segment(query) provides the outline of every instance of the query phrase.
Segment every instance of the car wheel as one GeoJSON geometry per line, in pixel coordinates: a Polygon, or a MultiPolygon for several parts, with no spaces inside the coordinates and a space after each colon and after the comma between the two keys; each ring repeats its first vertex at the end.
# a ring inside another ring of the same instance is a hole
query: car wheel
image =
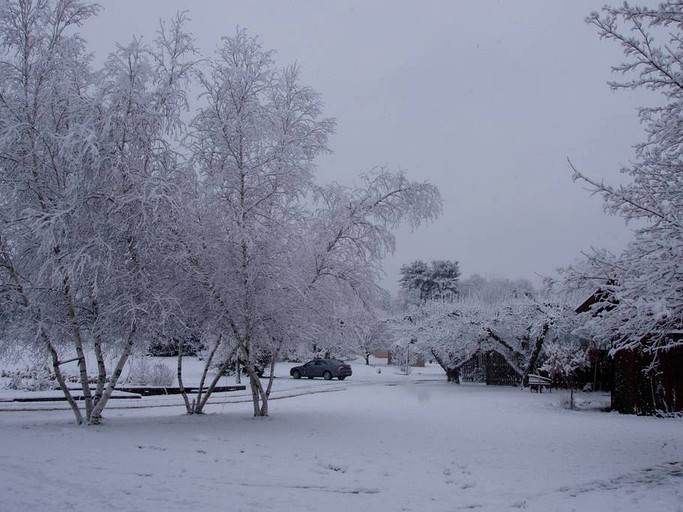
{"type": "Polygon", "coordinates": [[[341,381],[342,381],[347,377],[345,376],[340,376],[337,378],[341,381]]]}
{"type": "Polygon", "coordinates": [[[325,371],[323,375],[324,379],[326,380],[330,380],[332,379],[332,375],[329,371],[325,371]]]}
{"type": "Polygon", "coordinates": [[[301,373],[297,370],[296,370],[292,372],[292,377],[295,379],[300,379],[301,377],[301,373]]]}

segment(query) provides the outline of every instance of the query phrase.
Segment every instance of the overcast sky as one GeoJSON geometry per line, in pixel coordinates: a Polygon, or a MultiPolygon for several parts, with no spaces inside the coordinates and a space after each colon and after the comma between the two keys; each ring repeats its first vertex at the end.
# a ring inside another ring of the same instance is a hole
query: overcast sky
{"type": "Polygon", "coordinates": [[[616,44],[601,40],[584,19],[600,2],[579,0],[337,1],[167,0],[104,0],[102,13],[80,30],[99,58],[137,34],[151,40],[160,18],[170,18],[179,10],[188,10],[198,47],[209,53],[223,35],[233,35],[238,25],[261,37],[264,47],[276,50],[278,64],[301,63],[303,82],[323,94],[327,115],[337,117],[338,129],[330,144],[334,153],[318,159],[320,181],[351,183],[358,173],[381,164],[406,171],[411,179],[432,182],[441,189],[445,213],[436,223],[412,233],[408,229],[399,231],[396,254],[387,259],[385,286],[395,291],[400,265],[414,260],[457,259],[464,275],[537,279],[567,264],[592,245],[619,250],[631,237],[622,220],[603,214],[601,200],[571,181],[568,157],[585,173],[614,182],[622,179],[618,168],[633,158],[632,146],[643,138],[635,108],[649,99],[641,93],[612,92],[605,82],[614,78],[609,67],[624,60],[616,44]]]}

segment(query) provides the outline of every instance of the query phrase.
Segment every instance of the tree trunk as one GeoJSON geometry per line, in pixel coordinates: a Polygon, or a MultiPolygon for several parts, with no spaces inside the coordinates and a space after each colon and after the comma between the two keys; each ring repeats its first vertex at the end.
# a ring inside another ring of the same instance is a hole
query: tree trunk
{"type": "MultiPolygon", "coordinates": [[[[248,362],[245,366],[248,374],[252,396],[253,408],[255,417],[268,416],[268,397],[270,390],[270,384],[266,393],[254,367],[253,356],[251,357],[247,357],[248,362]]],[[[243,345],[242,347],[243,352],[246,352],[243,345]]],[[[272,370],[270,378],[272,379],[272,370]]]]}
{"type": "MultiPolygon", "coordinates": [[[[130,329],[126,338],[123,348],[113,372],[110,381],[100,399],[94,406],[93,410],[88,416],[88,424],[95,425],[101,423],[101,416],[104,409],[115,388],[132,351],[134,345],[137,332],[137,322],[134,317],[130,325],[130,329]]],[[[130,257],[131,264],[134,276],[140,274],[140,265],[136,239],[131,233],[129,225],[129,231],[126,238],[128,253],[130,257]]],[[[132,295],[133,303],[137,308],[141,302],[142,290],[138,287],[132,295]]],[[[124,179],[128,178],[124,172],[124,179]]]]}
{"type": "Polygon", "coordinates": [[[181,338],[178,343],[177,375],[178,384],[180,393],[183,399],[186,409],[187,414],[193,414],[193,406],[190,402],[185,389],[182,374],[183,353],[184,349],[184,342],[182,338],[181,338]]]}
{"type": "Polygon", "coordinates": [[[55,247],[53,251],[57,257],[57,261],[63,278],[63,292],[66,303],[69,320],[71,326],[78,363],[79,373],[83,396],[85,403],[86,417],[90,418],[93,408],[93,402],[90,390],[87,366],[80,327],[76,314],[72,295],[68,277],[62,267],[59,255],[60,251],[59,247],[55,247]]]}
{"type": "MultiPolygon", "coordinates": [[[[234,354],[234,350],[230,355],[227,356],[223,363],[222,363],[204,394],[203,398],[200,403],[199,399],[197,399],[197,408],[195,412],[198,414],[203,414],[203,410],[207,403],[210,397],[218,383],[221,377],[226,370],[230,363],[234,354]]],[[[239,371],[239,363],[237,366],[237,371],[239,371]]]]}
{"type": "Polygon", "coordinates": [[[192,413],[197,414],[202,414],[202,401],[204,389],[204,384],[213,359],[223,337],[219,336],[205,361],[204,367],[201,375],[195,404],[192,413]]]}
{"type": "Polygon", "coordinates": [[[112,374],[111,378],[101,399],[95,404],[91,414],[88,418],[88,423],[92,425],[101,424],[101,415],[115,387],[132,350],[137,330],[137,324],[133,321],[125,343],[123,351],[112,374]]]}
{"type": "Polygon", "coordinates": [[[535,370],[536,364],[540,354],[546,336],[550,327],[549,324],[544,324],[541,332],[536,339],[532,352],[529,358],[529,361],[525,369],[523,376],[522,384],[524,385],[528,380],[528,376],[531,372],[535,370]]]}
{"type": "MultiPolygon", "coordinates": [[[[269,379],[267,387],[265,391],[261,395],[261,405],[260,416],[269,416],[269,399],[272,388],[274,377],[274,369],[279,352],[282,343],[280,342],[271,354],[269,374],[269,379]]],[[[261,389],[263,389],[259,378],[259,385],[261,389]]]]}
{"type": "Polygon", "coordinates": [[[528,365],[522,365],[524,357],[521,353],[513,348],[509,343],[504,340],[488,327],[486,331],[489,337],[498,343],[507,350],[508,354],[506,357],[505,352],[498,351],[506,360],[510,366],[522,379],[523,385],[526,375],[524,368],[528,368],[528,365]],[[514,363],[510,360],[514,357],[514,363]]]}
{"type": "Polygon", "coordinates": [[[253,404],[254,416],[257,417],[262,415],[262,410],[260,400],[260,395],[259,391],[260,383],[254,373],[250,370],[248,364],[247,368],[249,375],[251,392],[252,394],[252,400],[253,404]]]}
{"type": "Polygon", "coordinates": [[[41,330],[41,334],[46,344],[51,355],[54,373],[61,389],[75,416],[77,424],[83,424],[83,417],[81,412],[70,391],[69,390],[61,372],[59,359],[57,353],[45,332],[41,330]]]}
{"type": "Polygon", "coordinates": [[[593,380],[593,384],[592,391],[597,391],[597,380],[598,366],[600,358],[600,354],[597,350],[595,351],[596,355],[594,365],[593,380]]]}
{"type": "Polygon", "coordinates": [[[5,261],[3,266],[8,270],[14,283],[17,292],[21,298],[22,304],[25,308],[33,312],[36,317],[36,321],[40,326],[40,335],[51,356],[53,369],[55,376],[62,391],[79,425],[83,423],[83,416],[68,387],[62,375],[58,354],[48,335],[39,319],[39,314],[33,310],[32,305],[22,285],[18,274],[0,238],[0,250],[5,261]]]}
{"type": "Polygon", "coordinates": [[[106,383],[107,374],[106,373],[106,368],[103,355],[101,341],[99,335],[95,335],[94,340],[94,348],[98,370],[98,374],[96,388],[93,402],[96,403],[101,400],[106,383]]]}
{"type": "Polygon", "coordinates": [[[446,369],[447,380],[448,382],[452,382],[458,384],[460,383],[460,375],[459,368],[454,368],[450,367],[446,369]]]}
{"type": "MultiPolygon", "coordinates": [[[[97,383],[93,401],[96,404],[102,397],[104,388],[106,384],[107,375],[106,368],[102,346],[101,337],[96,331],[94,334],[94,349],[98,371],[97,383]]],[[[99,312],[97,300],[92,300],[93,316],[96,320],[99,316],[99,312]]]]}
{"type": "Polygon", "coordinates": [[[437,363],[443,369],[446,374],[448,382],[460,383],[459,378],[460,375],[458,367],[453,367],[449,365],[432,349],[431,353],[437,363]]]}
{"type": "Polygon", "coordinates": [[[266,400],[262,400],[262,402],[259,417],[268,417],[269,415],[269,403],[267,399],[266,400]]]}
{"type": "Polygon", "coordinates": [[[270,399],[269,398],[272,388],[274,377],[274,370],[276,358],[279,352],[279,348],[272,353],[271,358],[269,372],[269,379],[267,388],[265,393],[266,399],[270,399]]]}

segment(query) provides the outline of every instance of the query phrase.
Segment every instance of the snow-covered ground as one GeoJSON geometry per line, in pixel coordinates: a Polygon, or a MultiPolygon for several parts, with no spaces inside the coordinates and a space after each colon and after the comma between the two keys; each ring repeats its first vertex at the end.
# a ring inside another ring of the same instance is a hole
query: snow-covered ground
{"type": "Polygon", "coordinates": [[[495,511],[506,510],[573,511],[683,511],[683,420],[625,416],[598,411],[606,397],[598,394],[578,394],[584,410],[570,411],[559,406],[564,392],[538,394],[512,388],[448,384],[437,368],[414,369],[408,377],[388,367],[366,367],[356,360],[352,377],[342,382],[288,378],[289,365],[278,365],[270,418],[253,420],[247,392],[217,394],[206,416],[185,416],[179,396],[112,401],[101,427],[78,427],[62,404],[0,404],[0,511],[173,511],[206,510],[229,511],[283,510],[336,511],[495,511]]]}

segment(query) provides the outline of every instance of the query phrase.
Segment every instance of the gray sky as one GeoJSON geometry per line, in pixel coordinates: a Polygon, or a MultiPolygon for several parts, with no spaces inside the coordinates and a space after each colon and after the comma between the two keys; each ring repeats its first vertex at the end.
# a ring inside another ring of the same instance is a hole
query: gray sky
{"type": "Polygon", "coordinates": [[[169,18],[179,10],[188,10],[198,46],[208,53],[223,35],[232,35],[237,25],[261,36],[264,48],[276,49],[278,64],[301,63],[303,82],[323,94],[327,115],[337,117],[338,131],[330,143],[334,153],[319,159],[319,180],[351,183],[354,176],[379,164],[405,170],[412,180],[428,180],[440,188],[445,204],[442,219],[413,233],[402,229],[398,234],[396,253],[387,259],[385,286],[395,291],[399,266],[413,260],[451,259],[459,261],[464,277],[476,273],[491,277],[529,278],[537,282],[537,274],[548,275],[593,245],[619,250],[631,237],[622,220],[603,214],[601,201],[572,181],[567,156],[586,174],[618,183],[620,166],[633,158],[632,145],[643,138],[635,108],[645,100],[642,93],[612,92],[605,83],[614,78],[609,67],[624,60],[616,44],[599,40],[595,30],[582,20],[601,3],[582,0],[468,1],[273,1],[103,0],[104,11],[80,30],[99,57],[138,34],[151,39],[160,18],[169,18]]]}

